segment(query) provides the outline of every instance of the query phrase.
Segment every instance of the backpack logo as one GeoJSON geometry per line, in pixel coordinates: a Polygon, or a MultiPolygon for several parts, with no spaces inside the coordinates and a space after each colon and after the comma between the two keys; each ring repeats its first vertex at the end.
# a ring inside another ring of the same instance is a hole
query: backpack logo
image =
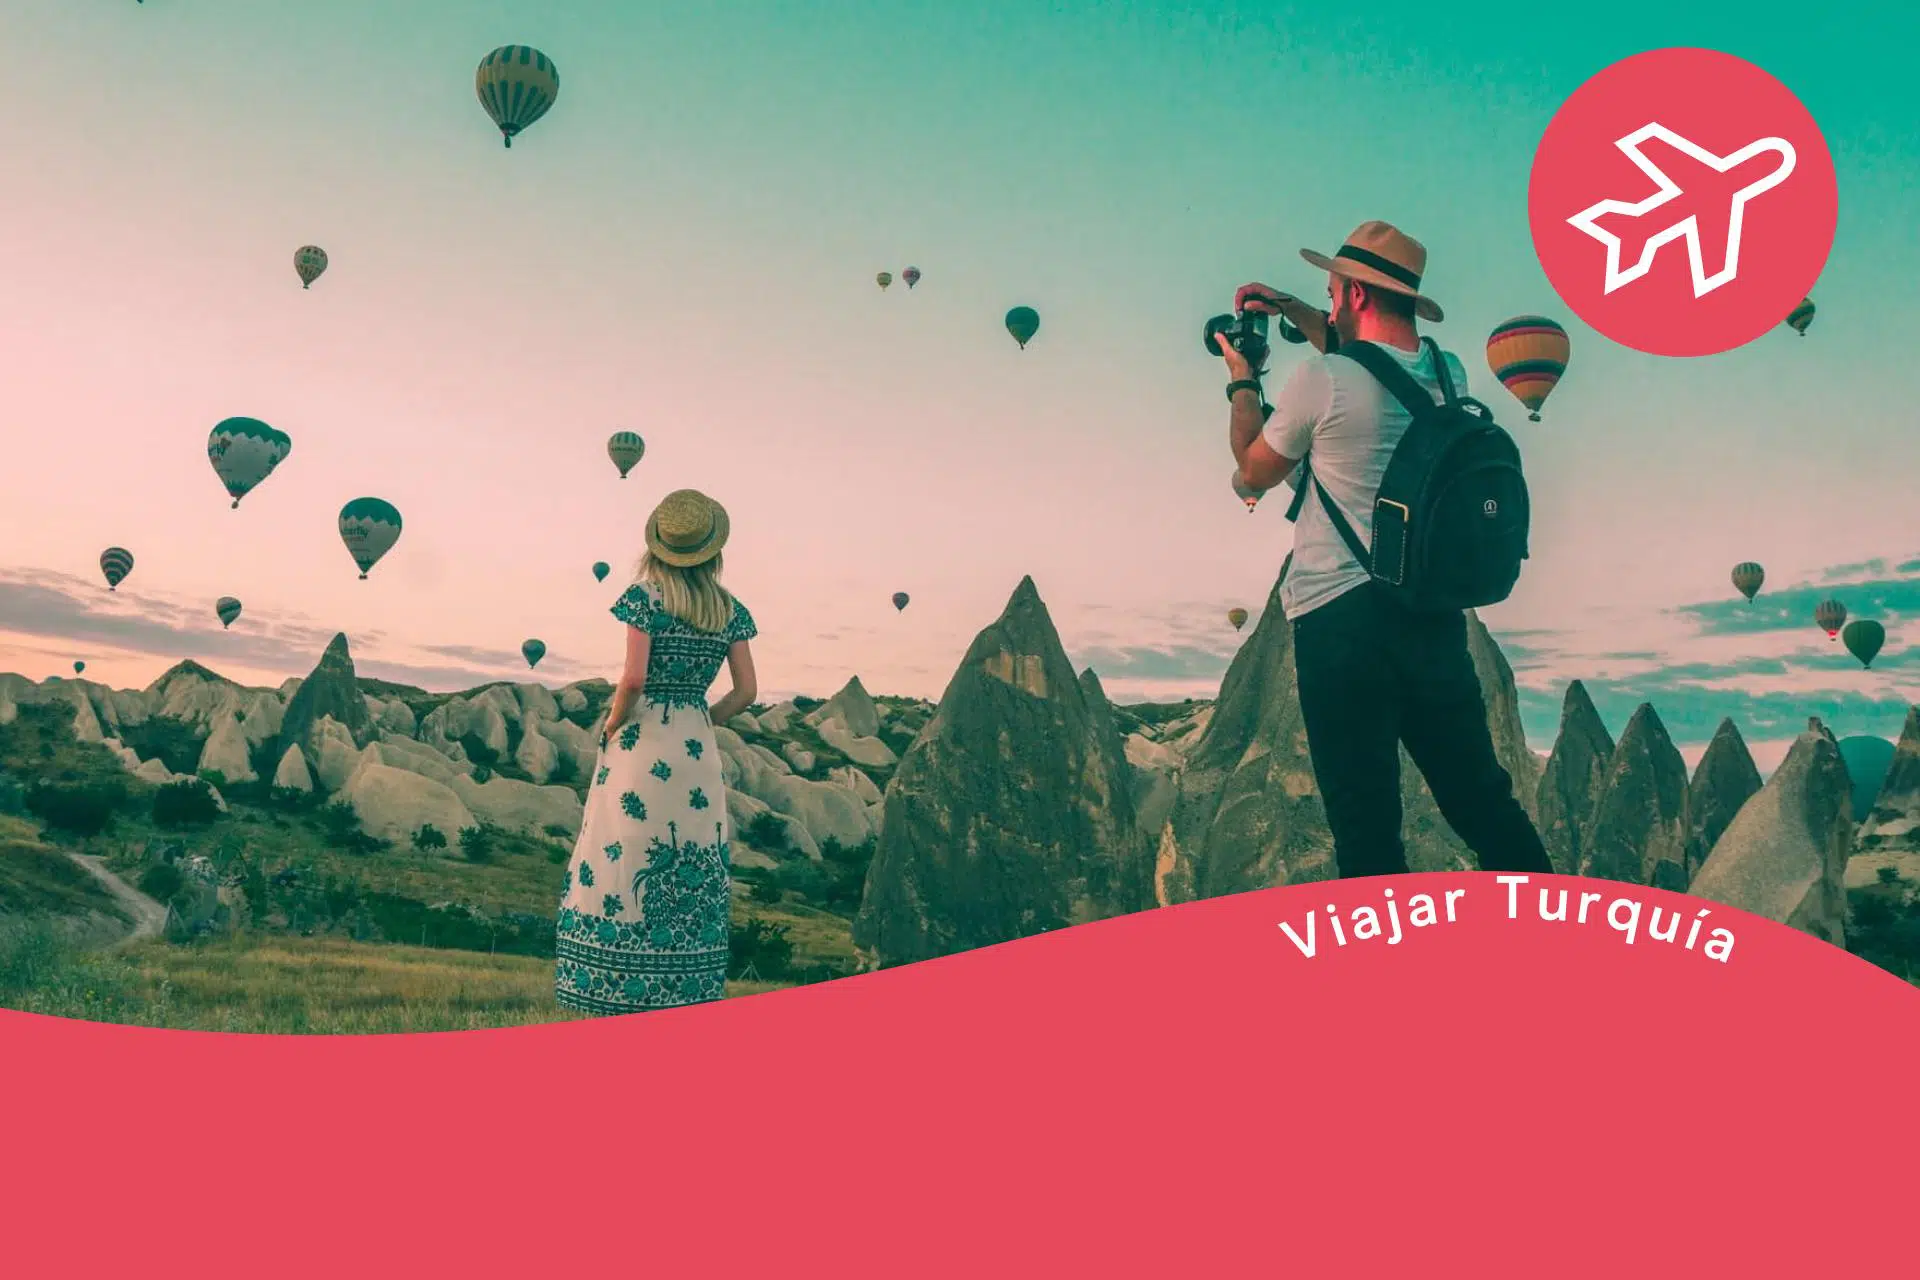
{"type": "Polygon", "coordinates": [[[1499,508],[1497,501],[1490,498],[1484,501],[1482,509],[1483,516],[1490,519],[1497,516],[1499,508]]]}

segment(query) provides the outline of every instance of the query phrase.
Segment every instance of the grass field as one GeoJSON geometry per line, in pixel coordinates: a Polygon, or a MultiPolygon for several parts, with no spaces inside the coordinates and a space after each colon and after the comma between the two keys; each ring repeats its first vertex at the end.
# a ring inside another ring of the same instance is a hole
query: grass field
{"type": "Polygon", "coordinates": [[[43,842],[36,825],[18,818],[0,815],[0,919],[36,916],[82,916],[94,913],[130,926],[131,922],[109,891],[58,848],[43,842]]]}

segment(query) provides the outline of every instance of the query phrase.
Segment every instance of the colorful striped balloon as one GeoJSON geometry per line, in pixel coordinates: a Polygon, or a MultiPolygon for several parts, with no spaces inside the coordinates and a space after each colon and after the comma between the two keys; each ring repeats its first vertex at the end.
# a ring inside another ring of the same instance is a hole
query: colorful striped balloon
{"type": "Polygon", "coordinates": [[[476,72],[476,91],[480,102],[502,133],[505,146],[510,148],[513,138],[547,113],[557,98],[559,77],[556,65],[541,52],[528,46],[505,46],[495,50],[483,59],[476,72]]]}
{"type": "Polygon", "coordinates": [[[360,579],[366,579],[369,571],[397,541],[402,529],[402,519],[398,510],[383,499],[364,497],[352,500],[342,508],[338,522],[340,536],[360,569],[360,579]]]}
{"type": "Polygon", "coordinates": [[[328,257],[324,249],[314,245],[306,245],[295,251],[294,260],[297,274],[306,288],[327,269],[328,257]]]}
{"type": "Polygon", "coordinates": [[[902,278],[911,291],[922,277],[920,270],[915,266],[908,266],[902,274],[902,278]]]}
{"type": "Polygon", "coordinates": [[[99,563],[110,590],[116,590],[118,584],[128,576],[134,566],[134,557],[128,550],[118,547],[108,547],[100,556],[99,563]]]}
{"type": "Polygon", "coordinates": [[[217,600],[215,608],[216,614],[222,623],[224,629],[229,628],[242,612],[242,604],[238,599],[230,596],[223,596],[217,600]]]}
{"type": "Polygon", "coordinates": [[[636,432],[622,431],[613,434],[608,440],[607,451],[610,458],[619,470],[620,477],[624,480],[630,471],[644,456],[645,446],[643,439],[636,432]]]}
{"type": "Polygon", "coordinates": [[[1561,325],[1547,317],[1528,315],[1515,317],[1497,326],[1489,337],[1487,345],[1488,363],[1495,376],[1530,412],[1530,421],[1540,421],[1539,410],[1565,372],[1570,353],[1570,340],[1561,325]]]}
{"type": "Polygon", "coordinates": [[[237,508],[240,499],[267,477],[290,453],[291,441],[289,436],[261,421],[244,416],[222,420],[210,432],[207,448],[210,461],[237,508]]]}
{"type": "Polygon", "coordinates": [[[1843,603],[1831,597],[1817,605],[1815,613],[1816,623],[1833,639],[1839,632],[1847,617],[1847,611],[1843,603]]]}
{"type": "Polygon", "coordinates": [[[1802,300],[1787,317],[1785,323],[1803,338],[1816,313],[1816,308],[1810,297],[1802,300]]]}
{"type": "Polygon", "coordinates": [[[1754,598],[1764,581],[1765,574],[1762,566],[1755,562],[1742,562],[1734,567],[1731,577],[1733,585],[1750,601],[1754,598]]]}

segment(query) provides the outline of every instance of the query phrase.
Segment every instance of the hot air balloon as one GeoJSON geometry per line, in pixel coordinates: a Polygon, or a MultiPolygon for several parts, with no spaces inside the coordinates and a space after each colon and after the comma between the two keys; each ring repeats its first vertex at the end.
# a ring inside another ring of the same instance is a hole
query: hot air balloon
{"type": "Polygon", "coordinates": [[[289,436],[256,419],[235,416],[221,421],[210,432],[207,448],[209,459],[237,508],[241,499],[268,476],[290,453],[291,441],[289,436]]]}
{"type": "Polygon", "coordinates": [[[1243,484],[1238,468],[1232,474],[1232,486],[1234,494],[1242,499],[1251,514],[1262,496],[1243,484]]]}
{"type": "Polygon", "coordinates": [[[229,628],[242,612],[242,604],[238,599],[230,596],[223,596],[216,601],[215,611],[223,625],[223,629],[229,628]]]}
{"type": "Polygon", "coordinates": [[[903,610],[909,602],[909,597],[908,593],[902,592],[897,592],[892,595],[891,599],[897,611],[903,610]]]}
{"type": "Polygon", "coordinates": [[[1032,339],[1040,326],[1040,317],[1032,307],[1018,306],[1009,311],[1005,318],[1005,326],[1022,348],[1032,339]]]}
{"type": "Polygon", "coordinates": [[[541,52],[528,46],[511,45],[496,49],[482,60],[476,72],[476,91],[482,106],[500,129],[505,146],[510,148],[514,137],[546,114],[556,99],[559,86],[557,67],[541,52]]]}
{"type": "Polygon", "coordinates": [[[72,665],[76,675],[83,673],[87,664],[83,661],[75,661],[72,665]]]}
{"type": "Polygon", "coordinates": [[[910,266],[905,269],[901,277],[911,290],[923,275],[917,267],[910,266]]]}
{"type": "Polygon", "coordinates": [[[1229,621],[1236,631],[1242,629],[1248,617],[1247,609],[1236,607],[1229,610],[1227,616],[1229,621]]]}
{"type": "Polygon", "coordinates": [[[1742,562],[1734,567],[1731,576],[1732,584],[1751,602],[1763,584],[1765,574],[1762,566],[1755,562],[1742,562]]]}
{"type": "Polygon", "coordinates": [[[1784,322],[1803,338],[1815,316],[1816,308],[1810,297],[1803,299],[1790,313],[1784,322]]]}
{"type": "Polygon", "coordinates": [[[608,440],[607,451],[609,456],[619,470],[620,477],[624,480],[631,469],[642,459],[645,449],[644,441],[637,433],[622,430],[613,434],[608,440]]]}
{"type": "Polygon", "coordinates": [[[402,529],[402,520],[399,511],[389,503],[379,498],[363,497],[352,500],[342,508],[338,522],[340,536],[360,569],[360,579],[366,579],[369,571],[397,541],[402,529]]]}
{"type": "Polygon", "coordinates": [[[1847,611],[1844,605],[1836,599],[1828,599],[1817,606],[1815,616],[1816,623],[1833,639],[1838,633],[1845,622],[1847,615],[1847,611]]]}
{"type": "Polygon", "coordinates": [[[546,647],[542,641],[536,638],[530,638],[523,642],[521,651],[530,668],[536,667],[543,657],[546,651],[546,647]]]}
{"type": "Polygon", "coordinates": [[[99,564],[111,591],[116,589],[119,582],[125,579],[134,566],[134,557],[128,550],[118,547],[109,547],[100,555],[99,564]]]}
{"type": "Polygon", "coordinates": [[[610,572],[610,566],[605,562],[595,562],[591,569],[596,581],[603,582],[610,572]]]}
{"type": "Polygon", "coordinates": [[[1546,317],[1528,315],[1515,317],[1497,326],[1487,340],[1487,358],[1492,372],[1529,411],[1530,421],[1540,421],[1539,410],[1565,372],[1570,352],[1569,336],[1558,323],[1546,317]]]}
{"type": "Polygon", "coordinates": [[[891,272],[886,271],[882,271],[876,274],[876,281],[880,288],[884,291],[889,287],[893,279],[891,272]]]}
{"type": "Polygon", "coordinates": [[[1865,667],[1870,667],[1872,661],[1882,648],[1885,637],[1884,627],[1879,622],[1871,620],[1857,620],[1846,625],[1843,640],[1846,647],[1865,667]]]}
{"type": "Polygon", "coordinates": [[[328,256],[322,248],[314,245],[306,245],[295,251],[294,262],[297,273],[303,284],[303,288],[310,288],[311,283],[327,270],[328,256]]]}

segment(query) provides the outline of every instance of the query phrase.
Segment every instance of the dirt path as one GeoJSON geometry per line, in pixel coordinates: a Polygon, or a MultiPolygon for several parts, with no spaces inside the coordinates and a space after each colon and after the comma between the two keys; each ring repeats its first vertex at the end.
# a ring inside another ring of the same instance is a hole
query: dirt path
{"type": "Polygon", "coordinates": [[[120,947],[148,938],[157,936],[164,930],[169,908],[129,885],[106,866],[103,857],[69,851],[69,857],[104,885],[133,919],[134,926],[131,932],[111,943],[109,947],[120,947]]]}

